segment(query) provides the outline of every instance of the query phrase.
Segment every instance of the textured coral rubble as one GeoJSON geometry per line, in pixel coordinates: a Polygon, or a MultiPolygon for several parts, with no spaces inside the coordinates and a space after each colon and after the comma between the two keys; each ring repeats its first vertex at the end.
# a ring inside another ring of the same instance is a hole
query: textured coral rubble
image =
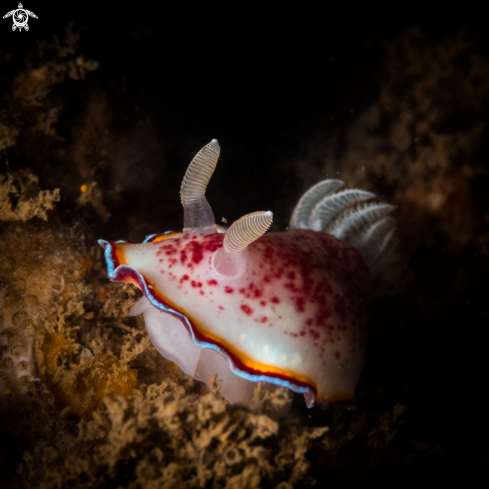
{"type": "Polygon", "coordinates": [[[25,476],[28,481],[37,481],[40,466],[35,462],[35,458],[44,457],[51,477],[74,487],[84,487],[87,479],[101,487],[108,487],[128,477],[134,481],[126,487],[204,487],[210,482],[216,487],[260,487],[266,481],[288,481],[291,485],[304,480],[309,468],[305,453],[311,440],[320,437],[328,428],[304,430],[297,424],[284,428],[267,413],[277,400],[256,403],[248,408],[233,409],[210,393],[204,396],[197,403],[189,401],[181,385],[166,381],[162,385],[149,387],[145,396],[137,395],[130,401],[119,398],[106,401],[106,414],[96,413],[93,420],[83,422],[80,428],[78,453],[69,456],[61,463],[62,457],[51,448],[25,456],[25,476]],[[103,438],[105,443],[96,443],[103,438]]]}
{"type": "MultiPolygon", "coordinates": [[[[318,482],[348,488],[368,477],[377,483],[386,477],[391,486],[425,471],[445,453],[443,442],[419,442],[419,424],[408,416],[414,411],[396,403],[404,397],[404,384],[417,378],[404,375],[402,369],[413,371],[412,353],[428,334],[423,308],[444,310],[458,318],[443,294],[417,293],[418,278],[412,270],[403,284],[407,306],[399,299],[377,293],[372,313],[370,351],[365,378],[359,390],[361,414],[335,410],[305,410],[302,398],[287,419],[276,419],[275,410],[282,400],[260,391],[251,406],[229,406],[219,397],[218,382],[210,394],[202,384],[194,382],[154,351],[141,320],[127,317],[139,294],[133,287],[109,282],[91,226],[109,227],[117,216],[118,190],[87,182],[117,166],[116,188],[122,181],[120,160],[108,158],[114,146],[109,137],[106,98],[99,92],[91,95],[68,143],[58,133],[57,119],[64,107],[48,98],[57,86],[82,77],[97,65],[75,54],[76,35],[69,29],[66,45],[56,44],[54,61],[39,61],[16,76],[9,95],[10,107],[0,113],[0,151],[8,150],[9,161],[28,161],[48,190],[39,190],[34,172],[8,172],[0,180],[0,356],[0,474],[8,486],[53,488],[68,487],[300,487],[318,482]],[[407,345],[395,343],[417,329],[412,326],[419,323],[424,330],[407,345]],[[376,330],[378,318],[383,318],[385,330],[376,330]],[[422,301],[422,314],[411,316],[422,301]]],[[[471,51],[461,39],[432,45],[415,31],[391,43],[387,56],[388,72],[378,102],[355,119],[345,137],[345,151],[311,174],[309,184],[341,168],[340,177],[350,185],[364,188],[376,181],[385,200],[398,204],[404,250],[431,244],[441,233],[443,246],[451,249],[475,243],[481,254],[486,253],[485,207],[477,205],[472,190],[475,176],[481,171],[473,161],[483,118],[476,101],[486,100],[486,85],[474,83],[476,77],[487,73],[487,61],[473,54],[465,67],[453,62],[463,50],[471,51]],[[445,135],[440,129],[451,112],[461,114],[460,101],[466,101],[467,120],[445,135]],[[409,88],[404,87],[405,72],[410,76],[409,88]]],[[[456,305],[460,288],[471,281],[468,266],[450,291],[456,305]]],[[[136,231],[141,210],[131,214],[136,231]]],[[[435,403],[438,409],[451,384],[435,403]]],[[[450,362],[440,362],[445,371],[450,362]]]]}
{"type": "Polygon", "coordinates": [[[54,208],[54,203],[60,200],[59,188],[52,191],[37,191],[38,178],[28,170],[19,172],[16,179],[12,174],[4,175],[0,175],[0,213],[2,221],[15,221],[20,220],[25,221],[34,217],[40,217],[47,221],[47,211],[54,208]],[[18,202],[14,206],[12,200],[18,198],[18,202]]]}
{"type": "MultiPolygon", "coordinates": [[[[3,289],[3,303],[2,312],[4,328],[2,335],[17,352],[22,352],[25,370],[39,364],[38,375],[51,386],[59,386],[59,396],[70,398],[69,389],[73,389],[76,377],[77,390],[87,396],[79,405],[71,405],[72,410],[79,413],[92,408],[91,399],[103,396],[105,392],[112,392],[110,387],[105,386],[100,370],[118,372],[123,376],[118,382],[121,393],[130,394],[135,386],[134,374],[130,371],[121,370],[120,362],[97,342],[96,333],[91,334],[87,325],[94,316],[94,312],[85,310],[88,304],[91,309],[100,309],[97,315],[106,320],[114,313],[102,300],[112,291],[102,285],[97,288],[85,278],[92,273],[92,259],[86,251],[76,251],[76,245],[84,240],[73,228],[68,232],[54,229],[50,224],[23,224],[6,226],[2,234],[1,249],[3,289]],[[81,338],[90,348],[82,351],[75,338],[81,338]],[[22,337],[32,337],[34,330],[35,342],[28,341],[21,347],[22,337]],[[69,369],[59,369],[61,358],[69,363],[69,369]],[[100,354],[95,359],[92,350],[100,354]]],[[[128,312],[119,302],[135,293],[130,290],[126,293],[123,289],[114,295],[113,307],[121,306],[120,313],[128,312]]],[[[125,349],[121,357],[125,359],[130,356],[125,349]]],[[[22,368],[18,365],[12,369],[20,372],[22,368]]],[[[121,348],[128,348],[124,343],[121,348]]]]}
{"type": "MultiPolygon", "coordinates": [[[[287,482],[282,487],[314,483],[311,476],[310,447],[327,456],[334,469],[336,453],[342,446],[341,437],[352,440],[362,431],[357,422],[345,434],[326,439],[327,426],[306,427],[296,418],[277,420],[276,412],[285,401],[279,392],[272,397],[259,389],[251,406],[231,406],[219,397],[217,382],[214,393],[207,393],[203,385],[190,379],[156,353],[150,344],[142,323],[126,317],[138,294],[132,287],[108,282],[99,253],[89,251],[83,228],[38,221],[18,222],[4,226],[0,241],[2,294],[0,381],[3,437],[15,439],[19,448],[26,449],[19,473],[26,487],[85,487],[88,482],[96,487],[116,487],[125,481],[126,487],[205,487],[210,482],[215,487],[262,487],[287,482]]],[[[382,421],[378,428],[363,427],[364,434],[373,452],[396,432],[402,408],[396,409],[394,418],[382,421]]],[[[4,449],[1,455],[6,473],[9,463],[19,463],[21,453],[4,449]]]]}

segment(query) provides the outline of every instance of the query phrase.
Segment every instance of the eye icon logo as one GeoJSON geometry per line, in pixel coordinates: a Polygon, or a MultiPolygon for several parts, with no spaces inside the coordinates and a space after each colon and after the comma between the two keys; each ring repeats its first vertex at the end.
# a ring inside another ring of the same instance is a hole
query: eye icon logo
{"type": "Polygon", "coordinates": [[[3,19],[12,16],[13,21],[12,30],[14,31],[18,28],[20,32],[24,28],[27,32],[29,29],[28,23],[29,17],[38,18],[34,13],[28,10],[24,9],[22,4],[19,2],[18,8],[9,12],[3,16],[3,19]]]}

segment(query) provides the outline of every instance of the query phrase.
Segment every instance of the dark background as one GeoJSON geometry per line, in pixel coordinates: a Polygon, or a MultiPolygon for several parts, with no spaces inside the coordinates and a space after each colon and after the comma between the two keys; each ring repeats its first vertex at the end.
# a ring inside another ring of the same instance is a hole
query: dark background
{"type": "MultiPolygon", "coordinates": [[[[76,82],[64,89],[63,108],[57,128],[60,135],[69,139],[69,123],[75,121],[94,88],[101,90],[109,106],[111,126],[119,142],[134,130],[136,122],[146,124],[142,132],[151,132],[150,141],[137,145],[129,174],[136,166],[138,177],[154,187],[143,194],[139,191],[125,197],[129,206],[134,198],[140,200],[159,217],[170,203],[178,200],[179,185],[187,164],[196,152],[212,138],[218,138],[222,149],[221,162],[207,193],[217,216],[225,214],[229,221],[255,209],[267,208],[279,198],[280,208],[273,209],[278,230],[284,228],[294,204],[303,191],[294,180],[296,171],[287,172],[285,162],[298,159],[311,152],[305,143],[320,134],[325,138],[346,127],[362,109],[376,99],[383,74],[385,47],[394,38],[416,25],[436,41],[464,27],[482,54],[489,50],[484,17],[478,3],[466,3],[462,11],[415,3],[390,9],[368,6],[320,4],[266,7],[244,3],[221,7],[205,5],[145,3],[124,6],[88,3],[50,5],[34,2],[29,7],[39,18],[29,20],[30,32],[11,32],[11,19],[4,19],[1,40],[4,51],[12,47],[17,54],[4,69],[13,74],[24,65],[24,56],[40,40],[51,40],[54,34],[62,38],[65,25],[73,22],[75,31],[82,28],[78,53],[101,64],[82,84],[76,82]],[[163,173],[163,158],[175,171],[163,173]],[[141,146],[153,154],[143,159],[141,146]]],[[[182,216],[165,215],[164,226],[179,228],[182,216]]],[[[117,228],[109,238],[120,236],[124,224],[112,222],[117,228]]],[[[155,224],[151,223],[137,237],[154,232],[155,224]]],[[[74,192],[78,191],[80,181],[69,181],[74,192]]]]}
{"type": "MultiPolygon", "coordinates": [[[[68,141],[74,136],[88,97],[103,92],[114,148],[126,144],[122,166],[99,167],[90,174],[104,191],[114,190],[124,174],[123,190],[107,204],[111,217],[108,223],[82,216],[97,235],[106,239],[142,240],[145,235],[183,226],[178,191],[186,166],[197,151],[214,137],[222,146],[220,162],[207,193],[218,222],[223,215],[230,222],[247,213],[262,209],[275,211],[274,230],[283,230],[304,187],[299,163],[311,157],[309,141],[346,129],[357,114],[377,99],[384,72],[385,46],[412,26],[419,26],[435,43],[463,28],[481,56],[488,56],[487,20],[480,3],[466,2],[455,11],[413,3],[396,4],[391,10],[345,5],[341,10],[330,3],[311,5],[297,3],[291,8],[279,3],[274,10],[244,3],[217,7],[207,4],[170,6],[141,3],[114,6],[79,4],[54,6],[36,1],[23,5],[40,17],[29,21],[30,32],[10,32],[11,19],[2,20],[0,40],[3,50],[15,53],[1,74],[4,81],[20,69],[27,54],[38,40],[62,34],[68,22],[83,28],[77,52],[100,63],[97,70],[88,74],[86,82],[70,82],[52,96],[64,101],[56,131],[68,141]]],[[[420,440],[443,447],[443,456],[423,470],[434,483],[459,477],[487,477],[487,353],[486,332],[489,316],[486,304],[488,261],[470,246],[456,253],[448,252],[441,241],[421,249],[405,251],[406,270],[401,275],[397,296],[374,295],[369,325],[368,362],[359,387],[359,409],[384,410],[399,401],[407,406],[407,430],[420,440]],[[463,267],[462,284],[452,296],[450,287],[463,267]],[[419,297],[428,297],[431,308],[419,305],[419,297]],[[406,286],[408,273],[416,277],[406,286]]],[[[14,150],[8,156],[10,168],[35,167],[43,188],[62,187],[63,206],[70,208],[84,181],[82,172],[66,166],[66,160],[53,164],[49,173],[14,150]]],[[[482,176],[477,190],[486,196],[486,177],[482,176]]],[[[488,155],[483,145],[480,151],[480,162],[488,155]]],[[[13,3],[2,7],[4,11],[15,7],[13,3]]]]}

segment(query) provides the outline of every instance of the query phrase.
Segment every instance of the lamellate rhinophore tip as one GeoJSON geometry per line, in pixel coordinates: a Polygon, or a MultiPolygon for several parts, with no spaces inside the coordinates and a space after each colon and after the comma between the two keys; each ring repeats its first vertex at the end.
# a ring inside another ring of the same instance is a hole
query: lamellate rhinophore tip
{"type": "Polygon", "coordinates": [[[201,228],[215,226],[215,219],[211,208],[205,197],[205,191],[215,169],[220,153],[220,148],[216,139],[214,139],[201,149],[192,160],[186,172],[181,185],[181,201],[184,208],[184,228],[201,228]]]}
{"type": "Polygon", "coordinates": [[[181,185],[181,200],[183,205],[192,203],[204,197],[207,186],[216,166],[220,152],[220,148],[216,139],[214,139],[200,150],[193,159],[188,167],[181,185]]]}
{"type": "Polygon", "coordinates": [[[259,211],[244,216],[232,224],[225,234],[224,243],[224,247],[227,253],[233,254],[237,254],[243,251],[252,243],[264,235],[271,225],[273,218],[273,213],[270,211],[259,211]]]}

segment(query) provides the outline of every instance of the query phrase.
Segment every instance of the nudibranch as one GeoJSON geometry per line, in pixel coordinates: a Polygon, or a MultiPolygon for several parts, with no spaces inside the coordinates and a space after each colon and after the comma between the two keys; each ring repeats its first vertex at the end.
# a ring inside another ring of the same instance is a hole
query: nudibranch
{"type": "Polygon", "coordinates": [[[321,401],[347,405],[354,402],[356,386],[364,364],[366,311],[370,290],[369,268],[392,246],[395,220],[387,215],[395,208],[385,203],[365,202],[375,197],[372,193],[354,189],[339,191],[344,182],[335,179],[323,180],[305,193],[293,212],[288,230],[277,233],[266,233],[272,222],[272,212],[256,212],[246,215],[224,230],[216,225],[211,208],[205,197],[205,190],[218,162],[220,150],[217,140],[213,140],[194,157],[186,172],[181,187],[181,198],[184,210],[184,231],[151,235],[141,244],[99,241],[105,252],[109,276],[112,280],[134,284],[143,291],[143,298],[132,310],[132,315],[142,314],[152,343],[159,352],[193,378],[208,383],[216,373],[221,383],[220,393],[231,403],[250,400],[257,382],[261,381],[303,394],[308,408],[321,401]]]}

